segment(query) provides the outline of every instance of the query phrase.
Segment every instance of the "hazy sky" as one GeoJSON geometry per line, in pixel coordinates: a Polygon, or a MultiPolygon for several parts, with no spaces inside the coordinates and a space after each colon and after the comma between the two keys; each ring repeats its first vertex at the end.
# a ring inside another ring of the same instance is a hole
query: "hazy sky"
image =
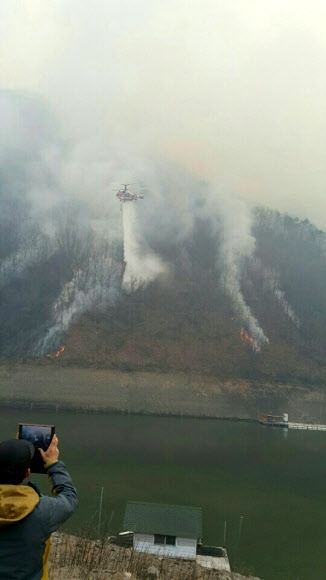
{"type": "MultiPolygon", "coordinates": [[[[107,136],[111,143],[124,142],[127,150],[138,150],[139,159],[148,164],[152,155],[182,163],[206,179],[223,183],[243,198],[306,218],[326,230],[326,34],[326,4],[324,0],[122,0],[46,0],[2,0],[0,6],[0,88],[36,93],[53,108],[67,137],[73,141],[88,142],[107,136]]],[[[84,147],[83,152],[86,167],[88,149],[84,147]]]]}

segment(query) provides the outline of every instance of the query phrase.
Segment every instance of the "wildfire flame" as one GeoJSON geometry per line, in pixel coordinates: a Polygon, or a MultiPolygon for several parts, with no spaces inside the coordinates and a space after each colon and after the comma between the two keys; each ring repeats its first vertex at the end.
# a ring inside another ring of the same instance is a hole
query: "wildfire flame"
{"type": "Polygon", "coordinates": [[[66,347],[63,345],[62,344],[59,348],[59,350],[54,354],[53,355],[49,354],[46,355],[47,358],[55,358],[59,357],[61,353],[65,350],[66,347]]]}
{"type": "Polygon", "coordinates": [[[250,336],[247,331],[243,328],[242,328],[240,332],[240,338],[242,342],[248,342],[256,353],[257,352],[260,350],[260,347],[257,341],[250,336]]]}

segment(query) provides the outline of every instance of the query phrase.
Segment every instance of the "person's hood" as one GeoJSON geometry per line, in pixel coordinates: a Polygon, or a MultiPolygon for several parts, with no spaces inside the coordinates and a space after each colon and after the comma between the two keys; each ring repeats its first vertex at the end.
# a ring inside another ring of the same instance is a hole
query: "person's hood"
{"type": "Polygon", "coordinates": [[[16,485],[4,484],[0,486],[0,527],[5,526],[20,521],[32,512],[38,503],[40,498],[33,488],[25,485],[16,485]]]}

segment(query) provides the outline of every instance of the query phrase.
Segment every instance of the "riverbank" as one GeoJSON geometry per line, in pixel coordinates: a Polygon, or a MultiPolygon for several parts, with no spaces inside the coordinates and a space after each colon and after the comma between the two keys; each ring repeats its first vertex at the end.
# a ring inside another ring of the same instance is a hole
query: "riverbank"
{"type": "Polygon", "coordinates": [[[0,369],[0,405],[5,406],[63,411],[94,412],[181,416],[247,420],[257,420],[261,412],[271,411],[276,414],[288,411],[291,421],[300,421],[326,423],[326,405],[324,405],[324,391],[320,389],[308,389],[301,386],[256,383],[248,381],[223,381],[197,373],[171,373],[131,372],[63,367],[50,360],[48,364],[1,364],[0,369]]]}
{"type": "Polygon", "coordinates": [[[259,580],[258,578],[248,577],[238,573],[224,572],[203,568],[194,561],[159,557],[136,552],[131,548],[121,548],[109,542],[109,540],[95,541],[74,536],[55,533],[51,540],[52,544],[50,556],[50,576],[52,580],[108,580],[145,580],[150,579],[167,580],[259,580]]]}

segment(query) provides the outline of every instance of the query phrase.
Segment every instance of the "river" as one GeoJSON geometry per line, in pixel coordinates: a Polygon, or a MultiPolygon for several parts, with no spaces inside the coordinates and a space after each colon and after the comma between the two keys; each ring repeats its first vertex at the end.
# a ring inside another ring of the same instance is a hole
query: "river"
{"type": "MultiPolygon", "coordinates": [[[[101,531],[107,533],[121,530],[126,501],[130,500],[201,506],[203,511],[203,542],[212,545],[222,545],[225,541],[231,564],[239,566],[265,580],[321,580],[325,577],[326,563],[326,500],[325,495],[326,467],[326,432],[288,431],[264,427],[256,423],[236,422],[208,419],[176,418],[133,415],[54,413],[0,408],[0,440],[15,435],[18,422],[54,423],[59,438],[61,458],[66,462],[79,493],[80,507],[77,513],[66,526],[67,530],[77,532],[100,527],[101,531]],[[102,516],[99,523],[99,506],[103,490],[102,516]]],[[[46,476],[33,476],[45,494],[49,490],[46,476]]]]}

